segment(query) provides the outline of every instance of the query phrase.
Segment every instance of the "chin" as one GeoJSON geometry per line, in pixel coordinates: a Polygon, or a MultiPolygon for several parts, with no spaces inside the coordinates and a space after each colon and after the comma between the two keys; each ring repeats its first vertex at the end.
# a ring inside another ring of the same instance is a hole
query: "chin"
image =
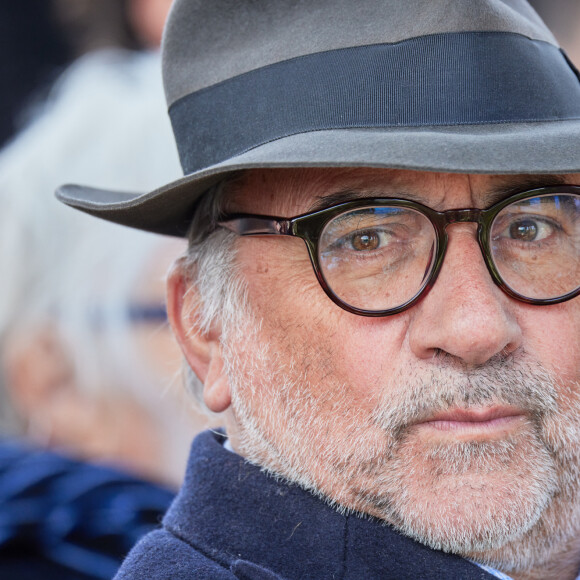
{"type": "Polygon", "coordinates": [[[426,450],[419,442],[408,441],[391,464],[398,486],[386,485],[382,492],[389,494],[389,502],[382,502],[383,507],[388,506],[379,516],[401,532],[432,548],[457,554],[495,567],[507,572],[528,569],[547,561],[578,533],[578,494],[569,494],[561,467],[548,450],[537,438],[525,431],[507,440],[483,442],[467,442],[436,446],[426,450]]]}

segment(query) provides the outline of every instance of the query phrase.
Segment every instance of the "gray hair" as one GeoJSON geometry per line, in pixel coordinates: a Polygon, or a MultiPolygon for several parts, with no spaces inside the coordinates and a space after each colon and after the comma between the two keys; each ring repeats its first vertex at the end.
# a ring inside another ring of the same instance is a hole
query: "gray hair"
{"type": "MultiPolygon", "coordinates": [[[[222,331],[221,341],[225,341],[230,333],[237,327],[241,313],[247,310],[247,297],[246,286],[236,266],[236,234],[217,226],[218,219],[225,213],[228,200],[239,185],[243,174],[237,171],[207,191],[198,204],[190,229],[188,237],[189,244],[184,264],[184,269],[190,288],[196,287],[198,299],[191,307],[197,310],[197,324],[190,332],[203,334],[208,332],[212,325],[219,321],[222,331]]],[[[203,401],[203,384],[185,361],[184,363],[185,384],[188,390],[193,396],[197,404],[204,412],[210,413],[203,401]]]]}

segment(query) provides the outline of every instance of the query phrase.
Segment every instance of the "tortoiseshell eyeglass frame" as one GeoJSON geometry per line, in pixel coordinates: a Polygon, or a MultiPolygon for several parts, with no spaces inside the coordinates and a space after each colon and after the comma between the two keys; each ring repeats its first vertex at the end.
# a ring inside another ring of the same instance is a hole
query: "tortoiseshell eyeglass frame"
{"type": "Polygon", "coordinates": [[[304,240],[316,276],[323,290],[332,301],[345,310],[354,314],[371,317],[382,317],[400,313],[416,304],[435,284],[445,256],[448,240],[446,229],[450,224],[471,222],[477,224],[477,240],[487,268],[495,284],[509,296],[521,302],[536,305],[548,305],[560,303],[572,299],[580,294],[580,287],[564,295],[546,299],[529,298],[516,292],[504,282],[495,265],[491,254],[490,243],[490,231],[495,218],[506,206],[531,198],[558,195],[571,195],[580,198],[580,186],[572,185],[558,185],[523,191],[510,196],[486,209],[470,208],[449,210],[440,212],[414,201],[395,198],[367,198],[357,199],[312,212],[289,218],[241,213],[225,215],[218,221],[218,226],[226,228],[240,236],[258,236],[281,235],[298,237],[304,240]],[[340,299],[328,285],[322,272],[319,260],[318,245],[323,230],[329,222],[343,213],[368,207],[386,207],[384,206],[405,208],[417,211],[426,217],[432,223],[436,237],[436,248],[431,261],[433,265],[431,272],[415,295],[404,303],[394,308],[383,310],[367,310],[351,306],[340,299]]]}

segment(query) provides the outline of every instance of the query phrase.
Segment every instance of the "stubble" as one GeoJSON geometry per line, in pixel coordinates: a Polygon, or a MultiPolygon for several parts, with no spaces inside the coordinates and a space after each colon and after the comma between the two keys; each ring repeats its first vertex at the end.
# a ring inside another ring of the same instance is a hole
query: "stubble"
{"type": "Polygon", "coordinates": [[[295,356],[286,343],[261,338],[261,325],[248,316],[224,342],[224,361],[232,392],[232,405],[238,425],[241,450],[248,460],[322,497],[340,511],[368,514],[394,526],[397,530],[431,547],[471,558],[509,572],[528,569],[547,562],[578,534],[580,523],[578,492],[580,485],[580,400],[577,384],[562,389],[549,374],[522,352],[507,358],[499,357],[470,372],[444,359],[428,368],[401,369],[386,379],[366,401],[359,395],[366,389],[339,381],[332,371],[332,353],[320,350],[295,356]],[[525,411],[526,419],[520,428],[498,440],[424,441],[412,426],[439,411],[457,407],[509,405],[525,411]],[[324,377],[324,389],[319,378],[313,389],[312,376],[324,377]]]}

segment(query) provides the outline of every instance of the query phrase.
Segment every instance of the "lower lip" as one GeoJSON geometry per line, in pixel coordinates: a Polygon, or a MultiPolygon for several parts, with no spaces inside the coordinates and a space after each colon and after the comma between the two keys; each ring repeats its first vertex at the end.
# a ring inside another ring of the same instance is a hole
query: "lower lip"
{"type": "Polygon", "coordinates": [[[416,426],[451,433],[470,435],[492,433],[504,431],[513,428],[522,422],[525,416],[521,415],[509,415],[511,416],[500,417],[484,421],[469,421],[443,420],[427,421],[416,426]]]}

